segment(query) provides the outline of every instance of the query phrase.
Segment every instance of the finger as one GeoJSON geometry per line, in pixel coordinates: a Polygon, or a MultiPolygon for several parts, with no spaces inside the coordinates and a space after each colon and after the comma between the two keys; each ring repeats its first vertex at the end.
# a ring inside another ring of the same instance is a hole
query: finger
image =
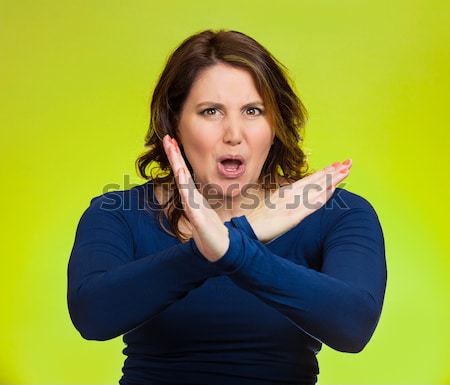
{"type": "Polygon", "coordinates": [[[194,182],[192,177],[190,174],[188,168],[180,167],[177,174],[176,178],[178,181],[178,186],[180,194],[185,201],[186,205],[186,209],[190,208],[189,203],[191,199],[194,199],[193,203],[199,204],[198,200],[198,196],[195,194],[197,189],[194,182]]]}
{"type": "Polygon", "coordinates": [[[171,167],[175,177],[176,176],[180,167],[180,165],[175,151],[175,147],[171,141],[171,140],[169,135],[165,135],[163,139],[163,145],[167,156],[171,166],[171,167]]]}
{"type": "Polygon", "coordinates": [[[329,178],[328,178],[326,182],[322,181],[322,186],[318,189],[313,189],[311,192],[311,196],[308,197],[309,202],[312,202],[314,205],[319,204],[319,208],[323,206],[333,195],[336,189],[337,185],[349,175],[349,168],[345,168],[340,171],[346,171],[343,173],[339,172],[335,173],[329,178]]]}
{"type": "Polygon", "coordinates": [[[177,186],[181,196],[184,200],[184,204],[186,211],[192,211],[191,204],[194,208],[205,207],[210,208],[209,204],[200,192],[198,191],[193,178],[186,164],[175,139],[170,138],[167,134],[163,139],[165,148],[172,168],[177,186]]]}
{"type": "Polygon", "coordinates": [[[338,165],[335,172],[331,174],[331,184],[327,183],[326,187],[327,189],[331,189],[335,188],[338,183],[339,183],[349,175],[350,169],[352,166],[352,159],[348,159],[343,162],[343,163],[338,165]]]}
{"type": "Polygon", "coordinates": [[[337,184],[341,183],[349,174],[349,168],[344,168],[337,172],[333,173],[332,175],[322,182],[322,187],[323,185],[324,189],[333,190],[336,188],[337,184]]]}
{"type": "Polygon", "coordinates": [[[178,173],[175,175],[175,179],[177,183],[178,190],[179,190],[183,207],[187,214],[189,213],[188,207],[189,208],[188,202],[189,203],[188,195],[185,187],[183,187],[187,184],[186,181],[186,177],[183,171],[185,170],[181,169],[180,169],[178,173]]]}
{"type": "Polygon", "coordinates": [[[331,184],[330,182],[343,170],[351,167],[351,160],[348,160],[343,163],[336,162],[312,174],[293,183],[292,185],[294,193],[297,193],[304,190],[305,186],[309,186],[307,190],[316,190],[317,187],[324,189],[326,188],[326,186],[331,184]]]}
{"type": "Polygon", "coordinates": [[[175,168],[174,173],[176,175],[183,169],[185,172],[184,184],[183,182],[182,187],[186,187],[190,189],[195,189],[196,187],[194,181],[190,172],[187,166],[183,156],[175,139],[169,138],[169,145],[172,149],[171,154],[172,158],[172,162],[175,168]]]}
{"type": "MultiPolygon", "coordinates": [[[[166,134],[163,139],[163,142],[164,148],[169,159],[169,160],[173,166],[173,171],[179,171],[177,170],[181,167],[185,167],[186,165],[182,156],[179,150],[178,144],[177,144],[175,139],[171,138],[170,135],[166,134]]],[[[175,176],[178,172],[174,172],[175,176]]]]}
{"type": "MultiPolygon", "coordinates": [[[[188,209],[189,200],[188,193],[188,184],[183,180],[183,183],[180,178],[180,171],[184,169],[180,164],[176,149],[169,135],[165,135],[163,139],[163,145],[172,169],[177,188],[180,193],[184,209],[187,213],[188,209]]],[[[188,180],[188,178],[185,179],[188,180]]]]}
{"type": "Polygon", "coordinates": [[[335,169],[325,173],[322,173],[321,179],[317,180],[314,187],[308,189],[308,199],[310,202],[319,203],[322,205],[332,196],[335,190],[337,185],[349,175],[349,164],[351,167],[351,161],[344,164],[337,164],[340,162],[337,162],[331,166],[324,169],[334,168],[335,169]]]}
{"type": "Polygon", "coordinates": [[[176,140],[177,139],[172,138],[171,140],[173,144],[175,147],[178,161],[180,166],[186,168],[187,171],[188,169],[188,168],[185,161],[180,149],[176,140]]]}
{"type": "Polygon", "coordinates": [[[196,195],[193,194],[195,187],[193,180],[187,167],[184,167],[185,163],[177,145],[173,143],[173,142],[169,135],[164,137],[164,145],[174,176],[177,186],[178,190],[180,194],[184,200],[184,207],[187,212],[189,204],[190,197],[196,195]],[[181,170],[184,170],[187,174],[182,183],[179,178],[181,170]]]}
{"type": "Polygon", "coordinates": [[[317,183],[323,187],[329,188],[333,184],[335,180],[339,180],[342,174],[347,175],[352,165],[352,159],[348,159],[343,162],[336,162],[329,166],[323,169],[316,173],[317,175],[312,179],[312,183],[317,183]]]}
{"type": "Polygon", "coordinates": [[[213,211],[209,205],[206,199],[198,190],[187,168],[181,167],[177,176],[180,188],[179,189],[184,209],[190,223],[195,227],[201,225],[203,217],[211,217],[211,211],[213,211]]]}
{"type": "Polygon", "coordinates": [[[317,182],[321,187],[322,189],[331,190],[346,177],[348,176],[350,169],[351,165],[351,158],[343,163],[337,162],[332,165],[334,170],[323,174],[321,178],[317,182]]]}
{"type": "Polygon", "coordinates": [[[190,173],[183,156],[182,155],[176,140],[172,138],[168,135],[164,136],[165,145],[169,151],[165,151],[168,155],[171,166],[175,177],[181,168],[184,168],[188,174],[188,180],[192,179],[190,173]]]}
{"type": "MultiPolygon", "coordinates": [[[[174,164],[176,164],[177,170],[183,170],[185,174],[185,178],[184,181],[180,187],[184,190],[186,199],[192,199],[192,202],[195,204],[194,209],[203,208],[211,208],[209,204],[202,194],[198,190],[195,184],[194,178],[192,176],[187,166],[183,156],[177,143],[175,139],[171,139],[174,149],[174,164]]],[[[193,208],[189,207],[191,209],[193,208]]]]}

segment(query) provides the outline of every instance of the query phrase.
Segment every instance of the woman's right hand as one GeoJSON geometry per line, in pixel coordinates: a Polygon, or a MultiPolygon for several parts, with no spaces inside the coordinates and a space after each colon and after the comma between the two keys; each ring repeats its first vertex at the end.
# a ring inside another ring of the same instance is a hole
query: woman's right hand
{"type": "Polygon", "coordinates": [[[279,236],[288,231],[299,223],[306,217],[324,205],[332,195],[336,189],[336,185],[348,176],[352,163],[351,159],[348,159],[342,163],[337,162],[291,184],[283,186],[276,190],[267,198],[263,200],[259,206],[248,213],[246,217],[257,237],[261,242],[265,243],[279,236]]]}

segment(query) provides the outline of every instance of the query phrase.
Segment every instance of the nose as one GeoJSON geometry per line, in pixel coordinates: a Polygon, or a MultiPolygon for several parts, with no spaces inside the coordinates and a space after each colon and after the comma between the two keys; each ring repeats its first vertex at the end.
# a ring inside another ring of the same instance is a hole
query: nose
{"type": "Polygon", "coordinates": [[[230,119],[228,119],[225,123],[224,133],[223,138],[224,143],[232,145],[236,145],[241,143],[242,141],[242,130],[238,121],[230,119]]]}

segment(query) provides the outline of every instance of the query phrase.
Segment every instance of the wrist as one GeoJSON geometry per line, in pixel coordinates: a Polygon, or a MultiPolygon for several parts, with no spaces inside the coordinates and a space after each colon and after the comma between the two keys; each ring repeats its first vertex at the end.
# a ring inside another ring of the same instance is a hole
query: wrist
{"type": "Polygon", "coordinates": [[[242,215],[235,217],[231,218],[232,225],[236,228],[240,230],[246,235],[250,238],[254,240],[258,240],[259,239],[250,222],[249,216],[248,214],[246,215],[242,215]]]}
{"type": "Polygon", "coordinates": [[[230,244],[230,240],[228,227],[224,225],[222,227],[222,232],[223,236],[220,237],[221,241],[219,244],[219,249],[217,253],[218,256],[214,258],[211,262],[215,262],[219,260],[225,255],[229,248],[230,244]]]}
{"type": "Polygon", "coordinates": [[[255,215],[251,212],[250,213],[245,215],[245,220],[247,221],[249,228],[250,226],[249,232],[250,230],[259,241],[263,242],[263,235],[262,230],[258,224],[262,221],[258,221],[255,215]]]}
{"type": "Polygon", "coordinates": [[[245,255],[243,243],[243,235],[241,231],[231,226],[228,230],[227,243],[228,241],[228,247],[225,253],[220,258],[215,261],[210,261],[213,266],[220,272],[226,274],[231,274],[235,272],[240,269],[243,265],[245,261],[245,255]]]}

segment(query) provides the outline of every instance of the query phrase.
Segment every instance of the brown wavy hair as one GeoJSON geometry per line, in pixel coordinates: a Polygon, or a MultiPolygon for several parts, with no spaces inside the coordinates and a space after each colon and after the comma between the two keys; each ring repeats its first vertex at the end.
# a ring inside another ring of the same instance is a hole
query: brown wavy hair
{"type": "MultiPolygon", "coordinates": [[[[291,182],[298,180],[309,175],[306,156],[300,146],[303,141],[304,128],[308,117],[306,109],[294,91],[295,86],[289,75],[286,67],[275,58],[259,43],[252,38],[238,31],[221,29],[216,31],[212,30],[204,30],[185,39],[169,56],[153,92],[151,103],[149,128],[145,136],[145,146],[147,150],[136,159],[135,165],[139,176],[147,180],[153,180],[154,184],[176,186],[174,175],[161,140],[167,133],[179,143],[178,124],[183,105],[198,74],[201,70],[219,63],[225,63],[246,70],[252,75],[255,85],[265,104],[269,119],[275,132],[274,142],[263,166],[258,182],[264,190],[280,187],[280,175],[291,182]],[[271,182],[275,179],[275,187],[271,182]]],[[[182,241],[188,240],[187,236],[179,230],[178,223],[182,216],[188,219],[182,208],[181,197],[178,189],[174,187],[168,200],[160,205],[159,222],[164,231],[182,241]],[[167,220],[174,233],[163,226],[163,211],[167,207],[167,220]]],[[[179,146],[190,172],[194,173],[181,145],[179,146]]]]}

